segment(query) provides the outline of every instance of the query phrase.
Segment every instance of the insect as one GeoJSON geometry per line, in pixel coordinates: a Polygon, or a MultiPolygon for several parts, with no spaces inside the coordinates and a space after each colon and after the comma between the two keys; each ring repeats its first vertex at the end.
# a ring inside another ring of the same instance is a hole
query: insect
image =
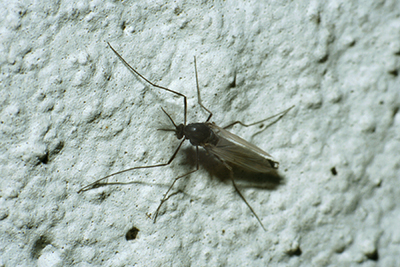
{"type": "Polygon", "coordinates": [[[106,176],[80,189],[78,193],[106,184],[100,182],[110,177],[126,172],[138,169],[155,168],[169,165],[175,158],[181,147],[186,140],[189,140],[192,145],[196,147],[196,169],[175,178],[162,199],[153,217],[154,224],[156,222],[160,208],[165,201],[169,198],[168,194],[178,180],[191,174],[199,170],[199,147],[203,147],[208,152],[220,160],[229,171],[231,180],[235,190],[254,215],[263,229],[266,230],[262,222],[256,213],[239,190],[233,178],[233,172],[232,165],[236,165],[245,170],[257,173],[269,173],[273,170],[278,168],[279,164],[272,156],[254,145],[231,133],[226,130],[236,124],[248,127],[278,117],[277,121],[293,108],[293,106],[277,114],[257,122],[249,124],[245,124],[239,121],[236,121],[224,127],[220,127],[209,121],[214,114],[202,104],[199,87],[196,60],[194,56],[194,62],[198,104],[209,114],[207,120],[202,123],[191,123],[187,124],[187,97],[179,92],[158,85],[151,82],[130,66],[118,52],[108,43],[109,47],[129,70],[152,86],[170,92],[183,98],[184,106],[184,123],[177,125],[169,114],[162,108],[161,108],[173,125],[174,129],[159,129],[161,130],[174,132],[178,140],[182,140],[167,163],[145,166],[139,166],[123,170],[106,176]]]}

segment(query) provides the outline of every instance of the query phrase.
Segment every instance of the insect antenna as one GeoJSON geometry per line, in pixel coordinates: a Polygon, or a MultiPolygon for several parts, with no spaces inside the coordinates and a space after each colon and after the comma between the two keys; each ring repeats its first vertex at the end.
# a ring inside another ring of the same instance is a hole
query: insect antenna
{"type": "MultiPolygon", "coordinates": [[[[162,110],[170,120],[174,126],[176,129],[177,127],[177,126],[169,114],[161,107],[162,110]]],[[[174,129],[173,131],[175,131],[174,129]]]]}

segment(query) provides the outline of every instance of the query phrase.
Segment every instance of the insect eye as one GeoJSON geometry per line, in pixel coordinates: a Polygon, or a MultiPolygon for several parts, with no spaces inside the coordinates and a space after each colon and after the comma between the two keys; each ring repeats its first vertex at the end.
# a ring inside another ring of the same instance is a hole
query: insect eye
{"type": "Polygon", "coordinates": [[[181,124],[177,126],[176,129],[176,135],[178,139],[182,139],[184,135],[184,126],[185,125],[181,124]]]}

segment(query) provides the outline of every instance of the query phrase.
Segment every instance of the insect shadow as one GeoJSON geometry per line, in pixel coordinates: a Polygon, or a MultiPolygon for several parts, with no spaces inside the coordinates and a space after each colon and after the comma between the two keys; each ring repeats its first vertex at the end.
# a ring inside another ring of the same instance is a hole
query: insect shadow
{"type": "Polygon", "coordinates": [[[162,167],[169,165],[174,160],[182,145],[187,139],[196,149],[195,169],[175,178],[161,200],[159,205],[153,217],[154,224],[156,221],[162,204],[169,199],[171,190],[178,180],[191,174],[199,170],[200,155],[199,146],[204,148],[208,154],[211,154],[217,158],[229,172],[229,177],[235,190],[254,215],[263,229],[266,230],[262,222],[256,213],[239,190],[235,182],[233,166],[236,166],[248,172],[266,174],[276,174],[279,164],[272,156],[254,145],[235,135],[225,130],[237,124],[247,127],[262,123],[275,117],[277,121],[284,116],[293,106],[277,114],[259,121],[249,124],[245,124],[240,121],[236,121],[224,127],[220,127],[209,121],[214,114],[202,104],[199,87],[196,60],[194,56],[194,62],[198,104],[209,114],[207,120],[202,123],[193,123],[187,124],[187,97],[179,92],[158,85],[151,82],[130,66],[116,50],[108,43],[109,47],[130,71],[141,78],[149,84],[159,89],[170,92],[183,98],[184,106],[184,120],[183,124],[176,124],[170,115],[161,107],[162,110],[168,118],[173,126],[173,128],[160,129],[158,130],[174,132],[177,138],[181,140],[178,146],[168,162],[154,165],[133,167],[106,176],[80,189],[77,193],[108,184],[101,182],[108,178],[122,173],[139,169],[144,169],[162,167]]]}

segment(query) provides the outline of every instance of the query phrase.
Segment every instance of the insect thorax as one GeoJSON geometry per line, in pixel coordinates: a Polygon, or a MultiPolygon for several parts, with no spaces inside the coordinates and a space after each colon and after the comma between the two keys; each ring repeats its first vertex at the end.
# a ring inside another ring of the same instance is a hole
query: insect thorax
{"type": "Polygon", "coordinates": [[[183,131],[186,139],[190,140],[190,143],[195,146],[202,146],[205,144],[209,144],[216,145],[218,142],[218,138],[211,128],[206,124],[208,123],[193,123],[186,126],[185,126],[183,131]]]}

